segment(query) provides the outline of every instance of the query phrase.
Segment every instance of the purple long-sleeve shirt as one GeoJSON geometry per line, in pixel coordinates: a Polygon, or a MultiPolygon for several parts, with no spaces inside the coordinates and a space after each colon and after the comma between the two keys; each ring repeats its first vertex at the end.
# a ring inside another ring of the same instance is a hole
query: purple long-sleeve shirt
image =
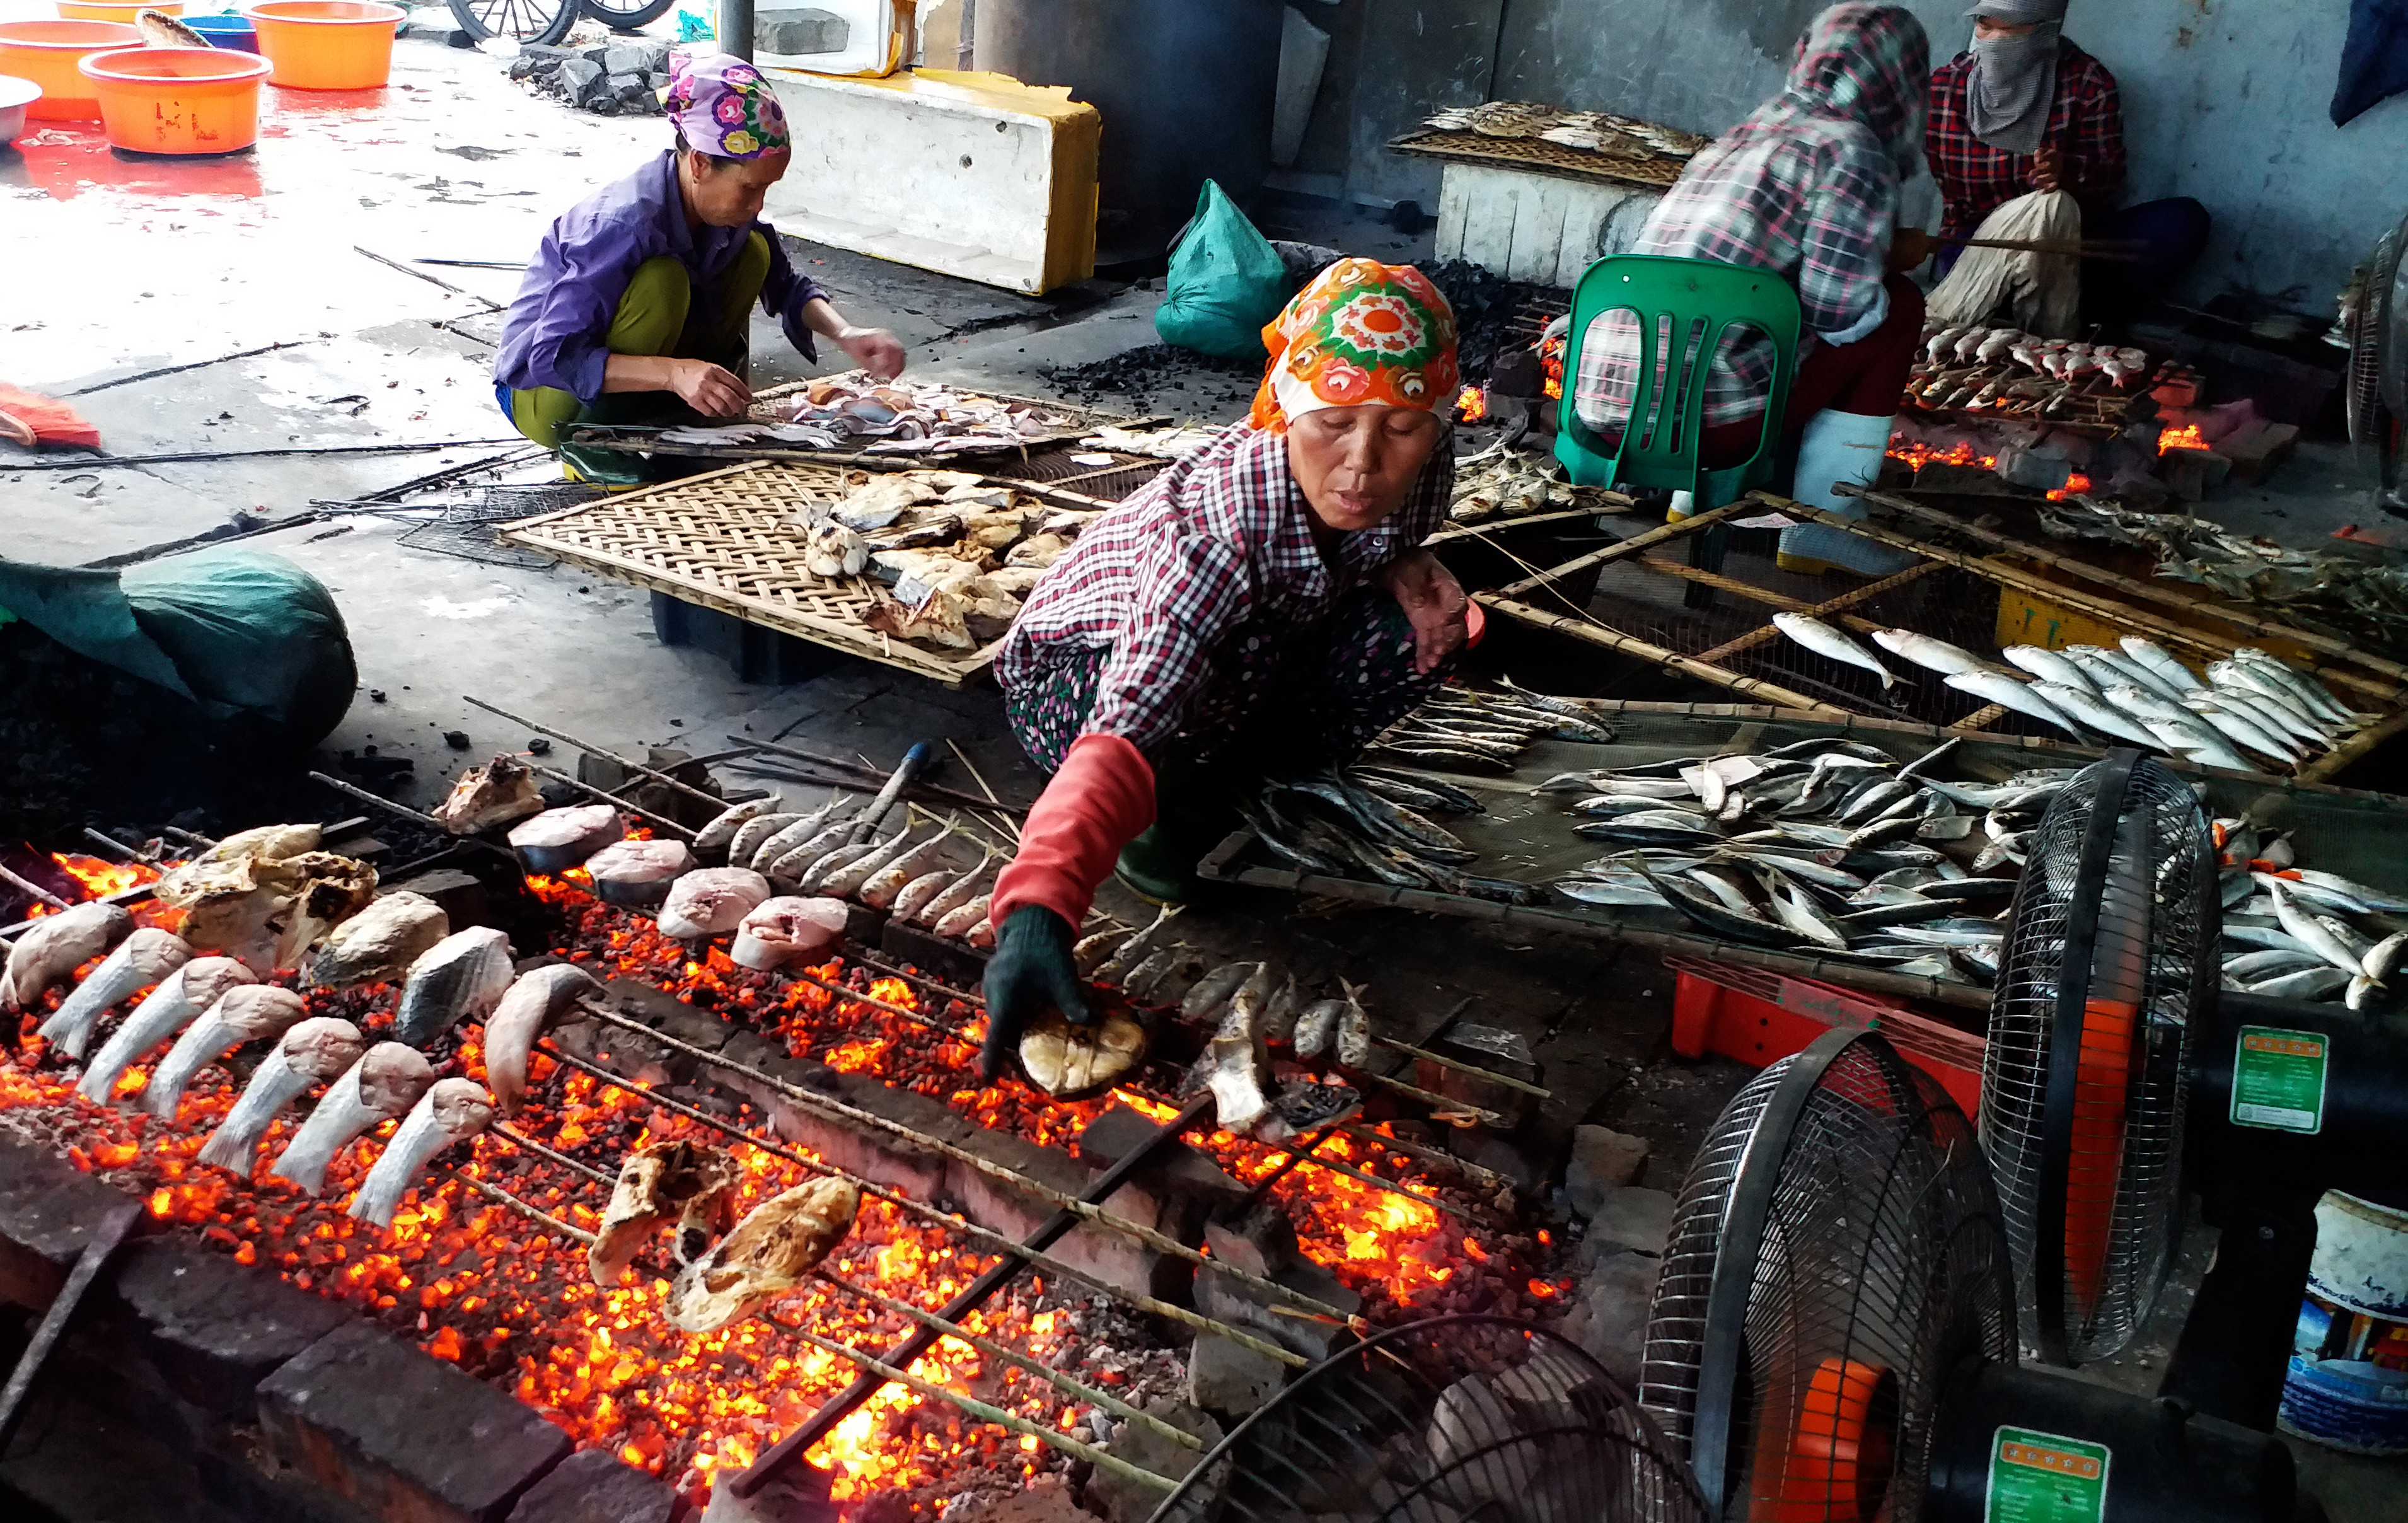
{"type": "Polygon", "coordinates": [[[499,386],[511,390],[556,388],[589,403],[602,394],[607,356],[606,338],[617,308],[638,268],[647,260],[666,255],[680,261],[693,280],[696,309],[710,309],[719,280],[733,264],[750,232],[762,232],[770,251],[770,268],[760,295],[764,310],[779,316],[786,338],[809,359],[817,359],[813,336],[802,319],[809,301],[825,295],[820,286],[793,267],[775,230],[763,221],[740,228],[688,227],[678,182],[675,152],[666,152],[634,174],[595,194],[557,219],[545,236],[507,315],[494,374],[499,386]]]}

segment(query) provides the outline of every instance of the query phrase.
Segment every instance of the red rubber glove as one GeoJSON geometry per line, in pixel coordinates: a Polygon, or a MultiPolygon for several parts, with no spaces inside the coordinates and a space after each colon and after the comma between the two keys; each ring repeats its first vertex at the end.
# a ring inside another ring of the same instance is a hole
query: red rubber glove
{"type": "Polygon", "coordinates": [[[1051,910],[1074,929],[1083,922],[1096,889],[1112,869],[1120,851],[1154,822],[1154,773],[1136,745],[1117,735],[1087,734],[1075,740],[1025,823],[1016,858],[999,876],[990,901],[989,921],[1000,928],[1017,909],[1032,905],[1051,910]]]}

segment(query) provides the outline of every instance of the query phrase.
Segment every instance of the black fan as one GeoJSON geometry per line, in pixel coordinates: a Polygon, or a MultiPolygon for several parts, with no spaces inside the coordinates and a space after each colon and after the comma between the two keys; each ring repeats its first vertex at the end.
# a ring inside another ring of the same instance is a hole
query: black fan
{"type": "Polygon", "coordinates": [[[1839,1029],[1757,1076],[1722,1114],[1684,1184],[1651,1320],[1641,1401],[1689,1458],[1713,1516],[1750,1523],[1958,1523],[2017,1518],[2285,1523],[2297,1501],[2288,1453],[2268,1434],[2017,1365],[2012,1267],[1985,1159],[1969,1122],[1932,1080],[1904,1062],[1878,1033],[1839,1029]]]}
{"type": "Polygon", "coordinates": [[[2408,245],[2408,222],[2386,234],[2344,297],[2341,333],[2350,351],[2346,416],[2350,438],[2377,468],[2376,505],[2393,511],[2408,510],[2401,495],[2403,456],[2408,454],[2408,286],[2402,286],[2402,251],[2408,245]]]}
{"type": "Polygon", "coordinates": [[[1705,1523],[1707,1514],[1685,1470],[1637,1403],[1576,1343],[1517,1320],[1494,1315],[1457,1315],[1421,1321],[1381,1332],[1313,1367],[1211,1449],[1153,1514],[1151,1523],[1184,1523],[1202,1518],[1261,1523],[1329,1514],[1383,1523],[1705,1523]]]}
{"type": "Polygon", "coordinates": [[[1990,1011],[1980,1133],[1993,1165],[2028,1328],[2048,1362],[2071,1365],[2101,1358],[2126,1345],[2152,1307],[2178,1239],[2187,1030],[2214,990],[2215,852],[2196,797],[2181,778],[2134,751],[2118,751],[2077,774],[2057,796],[2030,838],[1990,1011]]]}

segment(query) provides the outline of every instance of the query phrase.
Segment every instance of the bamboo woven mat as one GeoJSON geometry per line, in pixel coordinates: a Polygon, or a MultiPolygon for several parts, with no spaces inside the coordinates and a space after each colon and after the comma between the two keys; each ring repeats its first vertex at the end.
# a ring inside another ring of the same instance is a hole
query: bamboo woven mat
{"type": "Polygon", "coordinates": [[[865,578],[822,579],[805,568],[803,539],[785,524],[807,499],[844,496],[846,471],[836,466],[753,462],[522,522],[503,530],[497,538],[603,575],[958,688],[992,663],[1001,640],[968,652],[931,651],[865,627],[860,621],[883,596],[865,578]]]}

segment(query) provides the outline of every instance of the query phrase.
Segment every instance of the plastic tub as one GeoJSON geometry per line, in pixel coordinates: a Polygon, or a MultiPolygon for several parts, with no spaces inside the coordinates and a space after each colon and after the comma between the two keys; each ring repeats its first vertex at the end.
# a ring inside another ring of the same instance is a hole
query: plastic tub
{"type": "Polygon", "coordinates": [[[22,79],[0,75],[0,148],[8,145],[23,132],[29,105],[39,99],[43,92],[39,85],[22,79]]]}
{"type": "Polygon", "coordinates": [[[258,53],[255,29],[248,20],[236,15],[217,15],[213,16],[185,18],[185,24],[204,37],[213,48],[258,53]]]}
{"type": "Polygon", "coordinates": [[[39,87],[42,94],[29,104],[25,113],[33,120],[98,120],[100,113],[96,91],[77,70],[79,61],[92,53],[141,45],[141,36],[134,26],[87,21],[31,21],[0,22],[0,73],[25,79],[39,87]]]}
{"type": "Polygon", "coordinates": [[[164,4],[152,4],[148,0],[134,0],[130,3],[118,3],[114,0],[57,0],[57,8],[61,18],[132,25],[137,14],[144,9],[154,9],[171,17],[180,17],[184,8],[182,0],[170,0],[164,4]]]}
{"type": "Polygon", "coordinates": [[[233,152],[251,147],[256,140],[260,86],[270,71],[266,60],[240,52],[192,48],[137,48],[97,53],[84,59],[79,69],[97,89],[106,136],[114,148],[149,154],[205,155],[233,152]]]}
{"type": "Polygon", "coordinates": [[[271,82],[284,88],[335,91],[378,88],[387,83],[396,27],[407,16],[399,7],[354,0],[271,0],[241,13],[255,26],[259,50],[272,65],[271,82]]]}

